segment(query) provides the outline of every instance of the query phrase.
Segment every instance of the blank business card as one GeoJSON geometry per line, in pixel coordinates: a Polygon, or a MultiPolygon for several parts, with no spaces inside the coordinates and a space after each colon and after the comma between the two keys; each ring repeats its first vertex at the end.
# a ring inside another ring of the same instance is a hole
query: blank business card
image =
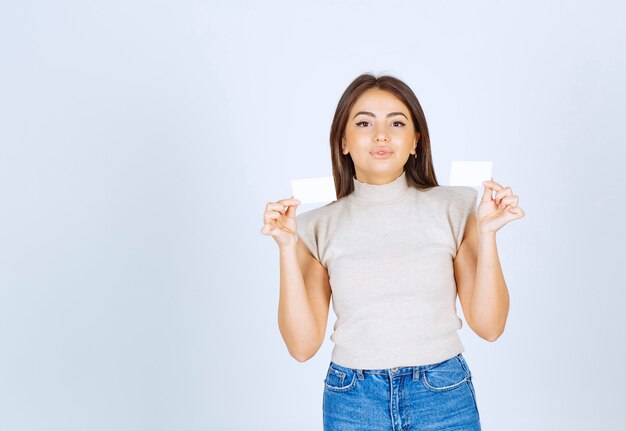
{"type": "Polygon", "coordinates": [[[492,169],[493,163],[490,161],[452,161],[451,164],[449,185],[454,186],[460,186],[483,187],[482,182],[492,178],[492,169]]]}
{"type": "Polygon", "coordinates": [[[336,200],[336,194],[333,176],[328,176],[326,177],[320,177],[305,179],[291,180],[292,195],[304,204],[308,203],[331,202],[336,200]]]}
{"type": "MultiPolygon", "coordinates": [[[[296,198],[300,200],[302,204],[313,203],[328,203],[336,200],[336,194],[333,176],[291,180],[292,195],[296,198]]],[[[492,167],[493,163],[490,161],[452,161],[450,173],[450,185],[461,185],[475,187],[483,187],[482,182],[486,180],[490,180],[492,176],[492,167]]]]}

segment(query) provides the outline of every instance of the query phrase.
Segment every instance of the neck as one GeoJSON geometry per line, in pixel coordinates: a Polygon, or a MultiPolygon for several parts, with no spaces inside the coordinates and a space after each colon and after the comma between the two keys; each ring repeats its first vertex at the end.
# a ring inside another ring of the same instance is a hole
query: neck
{"type": "Polygon", "coordinates": [[[353,201],[361,203],[385,203],[397,201],[403,198],[410,188],[404,170],[398,177],[391,181],[384,184],[372,184],[361,182],[354,177],[352,178],[354,187],[354,191],[349,196],[353,201]]]}

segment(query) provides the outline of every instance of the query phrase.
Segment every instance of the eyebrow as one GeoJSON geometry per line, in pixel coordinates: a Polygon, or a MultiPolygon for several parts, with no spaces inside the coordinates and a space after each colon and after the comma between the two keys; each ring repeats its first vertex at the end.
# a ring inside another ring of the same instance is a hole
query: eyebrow
{"type": "MultiPolygon", "coordinates": [[[[361,114],[367,115],[375,118],[376,117],[373,113],[366,111],[359,111],[353,118],[353,120],[357,116],[361,114]]],[[[408,119],[404,113],[400,112],[392,112],[386,115],[388,116],[385,117],[389,117],[397,115],[401,115],[408,119]]]]}

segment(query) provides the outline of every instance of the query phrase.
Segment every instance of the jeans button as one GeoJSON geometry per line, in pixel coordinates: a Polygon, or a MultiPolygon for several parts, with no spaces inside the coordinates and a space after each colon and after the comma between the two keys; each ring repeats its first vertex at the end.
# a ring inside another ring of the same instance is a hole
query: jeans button
{"type": "Polygon", "coordinates": [[[391,368],[392,373],[393,372],[396,372],[398,369],[398,367],[393,367],[395,368],[391,368]]]}

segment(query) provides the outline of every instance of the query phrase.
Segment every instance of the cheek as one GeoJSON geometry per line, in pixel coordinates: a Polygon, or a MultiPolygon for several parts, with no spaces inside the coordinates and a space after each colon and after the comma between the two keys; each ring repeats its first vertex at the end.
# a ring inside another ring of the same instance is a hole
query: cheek
{"type": "Polygon", "coordinates": [[[369,154],[366,149],[358,148],[352,151],[353,156],[357,158],[363,158],[367,156],[369,156],[369,154]]]}
{"type": "Polygon", "coordinates": [[[368,138],[362,138],[356,137],[352,142],[351,148],[351,152],[355,153],[356,154],[367,154],[371,145],[371,140],[368,138]]]}
{"type": "Polygon", "coordinates": [[[412,143],[415,138],[413,133],[409,130],[405,128],[406,129],[402,129],[396,130],[396,132],[392,135],[399,140],[405,141],[411,143],[412,143]]]}

